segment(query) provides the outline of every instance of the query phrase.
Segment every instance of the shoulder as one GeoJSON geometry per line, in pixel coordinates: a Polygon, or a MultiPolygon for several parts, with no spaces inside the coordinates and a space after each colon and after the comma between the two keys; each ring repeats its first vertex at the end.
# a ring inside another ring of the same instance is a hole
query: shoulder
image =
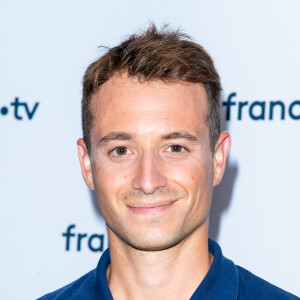
{"type": "Polygon", "coordinates": [[[97,270],[93,270],[81,277],[75,281],[53,292],[49,293],[38,299],[37,300],[62,300],[69,299],[67,300],[76,299],[93,299],[93,286],[95,281],[96,271],[97,270]]]}
{"type": "Polygon", "coordinates": [[[288,299],[295,300],[299,298],[283,290],[253,274],[240,266],[236,266],[237,268],[239,279],[239,295],[238,300],[256,299],[265,300],[269,299],[276,300],[290,300],[288,299]]]}
{"type": "Polygon", "coordinates": [[[110,262],[110,254],[109,249],[106,249],[102,255],[98,263],[97,268],[93,270],[81,277],[75,281],[51,293],[47,294],[37,300],[80,300],[107,299],[113,299],[108,286],[106,275],[106,271],[108,266],[110,262]]]}

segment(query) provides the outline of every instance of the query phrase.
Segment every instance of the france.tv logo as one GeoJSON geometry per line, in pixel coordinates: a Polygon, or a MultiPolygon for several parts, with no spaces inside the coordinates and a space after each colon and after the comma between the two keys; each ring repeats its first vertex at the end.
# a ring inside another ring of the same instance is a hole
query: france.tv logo
{"type": "MultiPolygon", "coordinates": [[[[16,120],[22,120],[27,117],[28,120],[32,120],[34,116],[39,105],[39,102],[37,102],[31,106],[26,102],[20,102],[18,97],[14,98],[14,102],[10,103],[11,109],[16,120]]],[[[10,112],[10,108],[7,106],[2,106],[0,110],[1,115],[4,116],[8,115],[10,112]]]]}
{"type": "Polygon", "coordinates": [[[245,117],[249,117],[250,120],[257,121],[262,121],[285,120],[288,118],[291,120],[300,121],[300,100],[295,100],[288,104],[280,100],[260,101],[253,101],[255,102],[246,101],[232,100],[237,96],[237,92],[233,92],[227,97],[227,101],[222,102],[222,104],[226,109],[226,121],[230,121],[232,119],[236,119],[241,122],[245,117]]]}

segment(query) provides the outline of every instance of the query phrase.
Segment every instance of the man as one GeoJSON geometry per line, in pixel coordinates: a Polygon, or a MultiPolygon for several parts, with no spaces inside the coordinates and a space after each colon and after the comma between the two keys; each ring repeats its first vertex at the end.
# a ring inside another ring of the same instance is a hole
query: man
{"type": "Polygon", "coordinates": [[[78,153],[83,177],[88,187],[95,190],[101,212],[107,224],[109,247],[102,256],[96,269],[67,286],[41,299],[242,299],[294,299],[298,298],[257,277],[224,257],[217,243],[208,239],[208,223],[213,187],[220,183],[225,169],[227,155],[230,147],[230,135],[226,132],[220,132],[220,109],[219,100],[221,88],[219,77],[212,60],[203,48],[178,31],[171,31],[165,28],[159,33],[153,24],[146,32],[132,36],[118,46],[111,49],[103,56],[89,66],[84,77],[82,108],[83,139],[78,140],[78,153]]]}

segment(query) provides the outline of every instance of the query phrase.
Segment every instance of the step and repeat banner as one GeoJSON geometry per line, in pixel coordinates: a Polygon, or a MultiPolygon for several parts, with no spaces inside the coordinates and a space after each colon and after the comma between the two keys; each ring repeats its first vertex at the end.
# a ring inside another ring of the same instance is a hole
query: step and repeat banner
{"type": "Polygon", "coordinates": [[[295,0],[281,1],[191,1],[158,0],[148,1],[66,1],[5,1],[0,2],[0,176],[0,299],[34,299],[74,280],[95,267],[101,254],[108,246],[106,228],[93,193],[84,185],[77,156],[76,140],[81,137],[80,110],[82,76],[87,66],[105,51],[100,46],[114,46],[129,34],[146,27],[152,20],[159,26],[167,22],[172,27],[180,27],[211,54],[222,79],[223,91],[221,100],[223,129],[231,132],[232,144],[227,169],[222,183],[214,191],[209,233],[221,246],[225,256],[259,276],[293,293],[300,295],[300,219],[299,215],[300,207],[300,38],[300,2],[295,0]]]}

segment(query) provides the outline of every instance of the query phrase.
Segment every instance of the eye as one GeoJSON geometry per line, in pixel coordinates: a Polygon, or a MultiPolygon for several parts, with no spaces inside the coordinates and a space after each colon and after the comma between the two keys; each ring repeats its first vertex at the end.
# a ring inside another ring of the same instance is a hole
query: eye
{"type": "Polygon", "coordinates": [[[180,145],[173,145],[169,147],[171,152],[179,152],[179,153],[183,151],[184,149],[184,147],[180,145]]]}
{"type": "Polygon", "coordinates": [[[170,145],[165,151],[169,153],[171,155],[179,155],[183,154],[188,151],[188,149],[181,145],[170,145]]]}
{"type": "Polygon", "coordinates": [[[116,154],[119,155],[126,155],[127,153],[127,148],[123,147],[117,147],[115,150],[116,154]]]}
{"type": "Polygon", "coordinates": [[[127,154],[129,154],[129,152],[132,152],[126,147],[120,146],[115,148],[109,153],[111,153],[116,156],[123,156],[127,154]]]}
{"type": "Polygon", "coordinates": [[[124,146],[117,146],[109,151],[108,154],[111,159],[115,161],[123,161],[131,158],[134,153],[133,151],[128,148],[124,146]]]}

